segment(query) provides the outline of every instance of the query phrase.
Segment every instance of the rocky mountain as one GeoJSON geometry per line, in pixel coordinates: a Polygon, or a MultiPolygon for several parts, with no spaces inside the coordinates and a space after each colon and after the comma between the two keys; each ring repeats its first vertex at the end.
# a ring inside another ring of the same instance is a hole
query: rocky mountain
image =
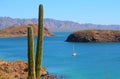
{"type": "Polygon", "coordinates": [[[71,42],[120,42],[120,31],[114,30],[85,30],[81,31],[75,32],[69,35],[66,41],[71,42]]]}
{"type": "Polygon", "coordinates": [[[28,24],[37,24],[37,19],[23,19],[15,18],[15,19],[8,17],[0,17],[0,28],[5,28],[13,26],[18,26],[28,24]]]}
{"type": "MultiPolygon", "coordinates": [[[[38,29],[37,24],[26,24],[28,25],[14,26],[13,26],[0,30],[0,37],[16,37],[23,36],[27,36],[27,27],[32,26],[34,30],[34,34],[36,37],[38,33],[38,29]]],[[[44,30],[44,36],[53,36],[55,35],[51,32],[45,27],[44,30]]]]}
{"type": "MultiPolygon", "coordinates": [[[[120,25],[103,25],[89,24],[91,23],[85,24],[81,24],[76,22],[68,21],[63,21],[52,19],[46,18],[45,20],[44,18],[44,23],[45,27],[46,27],[51,31],[69,31],[67,32],[72,31],[76,31],[88,29],[107,29],[105,30],[109,29],[116,30],[120,30],[120,25]]],[[[23,19],[15,18],[15,19],[8,17],[0,17],[0,29],[6,28],[12,26],[18,26],[26,24],[37,24],[38,22],[39,21],[35,18],[31,19],[23,19]]]]}

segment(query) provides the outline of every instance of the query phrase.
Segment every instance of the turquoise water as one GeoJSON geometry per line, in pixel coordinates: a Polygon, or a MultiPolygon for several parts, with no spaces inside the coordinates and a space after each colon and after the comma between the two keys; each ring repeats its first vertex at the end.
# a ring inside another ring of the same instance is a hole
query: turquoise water
{"type": "MultiPolygon", "coordinates": [[[[73,43],[65,42],[65,40],[67,37],[69,33],[57,33],[56,32],[57,36],[51,37],[45,37],[44,42],[44,49],[43,62],[43,66],[47,67],[48,71],[53,74],[63,75],[62,76],[64,77],[61,79],[120,79],[120,43],[73,43]],[[72,54],[72,49],[73,45],[75,46],[75,51],[79,54],[75,57],[72,57],[71,52],[72,54]]],[[[15,38],[0,38],[0,59],[3,59],[9,61],[22,60],[27,61],[27,38],[25,37],[17,37],[15,38]]],[[[35,43],[36,45],[36,41],[35,39],[35,43]]]]}

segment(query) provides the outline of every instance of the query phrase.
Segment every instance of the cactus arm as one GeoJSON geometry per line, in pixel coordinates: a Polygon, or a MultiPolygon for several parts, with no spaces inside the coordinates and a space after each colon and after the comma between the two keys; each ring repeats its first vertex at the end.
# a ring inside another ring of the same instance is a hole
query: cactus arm
{"type": "Polygon", "coordinates": [[[35,67],[34,54],[34,41],[33,28],[32,27],[28,27],[28,79],[36,79],[35,72],[35,67]]]}
{"type": "Polygon", "coordinates": [[[44,29],[43,25],[44,21],[43,23],[43,6],[41,3],[39,7],[39,12],[38,25],[38,35],[37,44],[36,57],[36,68],[35,66],[36,70],[35,68],[36,72],[36,79],[40,79],[41,74],[40,70],[41,72],[42,64],[42,60],[43,46],[43,38],[44,40],[43,31],[43,27],[44,29]]]}

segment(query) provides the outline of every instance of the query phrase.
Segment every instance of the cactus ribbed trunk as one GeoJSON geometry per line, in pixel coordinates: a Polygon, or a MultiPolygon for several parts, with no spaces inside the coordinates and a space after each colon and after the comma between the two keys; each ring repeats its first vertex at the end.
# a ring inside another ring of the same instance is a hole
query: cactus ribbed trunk
{"type": "Polygon", "coordinates": [[[43,20],[44,22],[43,15],[43,6],[41,3],[39,6],[39,12],[38,25],[38,35],[37,44],[36,57],[36,64],[35,68],[36,72],[36,79],[40,79],[41,73],[42,63],[42,59],[43,45],[43,37],[44,39],[43,32],[44,28],[43,25],[44,27],[43,22],[44,24],[43,20]]]}
{"type": "Polygon", "coordinates": [[[28,79],[36,79],[35,72],[35,67],[34,54],[34,41],[33,28],[32,27],[28,27],[28,79]]]}

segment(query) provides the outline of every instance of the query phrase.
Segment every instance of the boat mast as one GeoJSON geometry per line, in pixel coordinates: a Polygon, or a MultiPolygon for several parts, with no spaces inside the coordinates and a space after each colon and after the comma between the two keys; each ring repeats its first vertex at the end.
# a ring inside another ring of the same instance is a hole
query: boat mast
{"type": "Polygon", "coordinates": [[[73,52],[75,52],[75,49],[73,44],[73,52]]]}

